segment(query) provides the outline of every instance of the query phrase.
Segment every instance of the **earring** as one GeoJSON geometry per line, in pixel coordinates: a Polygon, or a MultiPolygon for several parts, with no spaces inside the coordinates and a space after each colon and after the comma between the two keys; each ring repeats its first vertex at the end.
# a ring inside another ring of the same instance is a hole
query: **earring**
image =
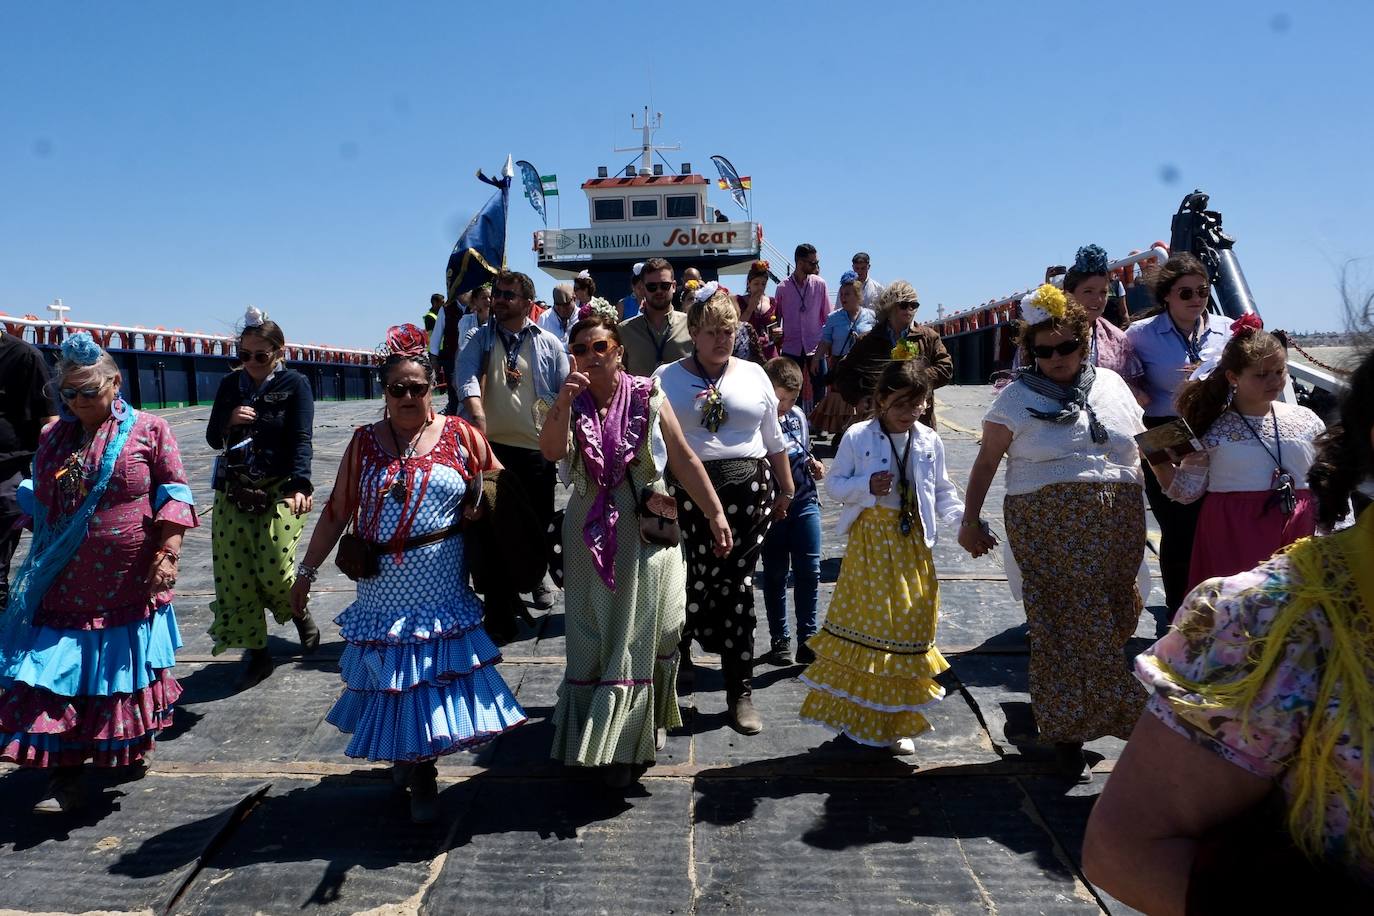
{"type": "Polygon", "coordinates": [[[1237,389],[1238,388],[1234,385],[1229,386],[1223,410],[1230,408],[1234,400],[1237,389]]]}

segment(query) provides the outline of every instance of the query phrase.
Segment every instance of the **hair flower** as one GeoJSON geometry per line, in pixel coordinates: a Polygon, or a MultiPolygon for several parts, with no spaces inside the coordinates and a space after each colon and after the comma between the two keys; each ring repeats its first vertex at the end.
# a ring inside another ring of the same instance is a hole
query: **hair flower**
{"type": "Polygon", "coordinates": [[[905,338],[898,343],[891,352],[891,359],[898,361],[904,361],[912,359],[921,355],[916,342],[909,338],[905,338]]]}
{"type": "Polygon", "coordinates": [[[419,328],[413,324],[394,326],[388,329],[385,342],[385,351],[387,355],[426,356],[428,351],[425,333],[419,328]]]}
{"type": "Polygon", "coordinates": [[[78,331],[67,336],[61,345],[61,354],[63,359],[78,366],[91,366],[99,361],[103,353],[102,349],[97,345],[89,332],[83,331],[78,331]]]}
{"type": "Polygon", "coordinates": [[[597,316],[608,318],[613,321],[619,321],[619,315],[615,307],[605,298],[597,296],[590,299],[588,303],[580,308],[577,314],[577,320],[581,321],[587,318],[597,316]]]}
{"type": "Polygon", "coordinates": [[[1230,331],[1232,336],[1238,336],[1243,333],[1247,333],[1264,329],[1263,321],[1257,313],[1251,312],[1242,316],[1231,324],[1230,331]]]}
{"type": "Polygon", "coordinates": [[[718,281],[712,281],[703,284],[698,281],[693,280],[689,280],[687,287],[689,291],[694,291],[694,301],[698,303],[703,303],[708,301],[718,292],[725,289],[718,281]],[[692,284],[696,284],[695,288],[692,284]]]}
{"type": "Polygon", "coordinates": [[[1101,247],[1095,244],[1089,244],[1078,249],[1076,254],[1073,271],[1084,274],[1104,274],[1108,272],[1109,259],[1106,251],[1101,247]]]}
{"type": "Polygon", "coordinates": [[[1057,320],[1062,319],[1066,313],[1067,299],[1063,291],[1051,284],[1046,283],[1038,287],[1035,292],[1022,298],[1020,305],[1022,317],[1028,324],[1035,325],[1052,319],[1057,320]]]}
{"type": "Polygon", "coordinates": [[[841,276],[838,284],[842,287],[858,280],[858,276],[856,272],[852,270],[846,270],[841,276]]]}
{"type": "Polygon", "coordinates": [[[243,328],[246,329],[260,327],[264,324],[266,317],[265,313],[255,306],[250,305],[246,308],[243,320],[243,328]]]}

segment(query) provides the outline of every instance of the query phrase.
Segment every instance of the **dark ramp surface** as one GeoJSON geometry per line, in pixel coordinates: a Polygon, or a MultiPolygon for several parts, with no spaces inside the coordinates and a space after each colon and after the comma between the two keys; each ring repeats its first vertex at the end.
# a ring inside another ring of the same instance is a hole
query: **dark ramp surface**
{"type": "MultiPolygon", "coordinates": [[[[1026,634],[1022,609],[1009,595],[1001,555],[972,560],[945,530],[935,550],[943,603],[937,639],[953,666],[941,679],[947,696],[927,714],[933,725],[909,759],[849,745],[796,717],[805,692],[798,667],[757,669],[754,695],[766,726],[755,738],[738,735],[726,724],[723,685],[716,660],[699,656],[693,689],[679,697],[685,723],[636,789],[613,794],[592,774],[564,768],[547,759],[565,642],[561,601],[505,649],[501,669],[531,720],[496,742],[440,761],[441,820],[431,828],[411,826],[405,796],[392,788],[388,768],[343,756],[348,739],[323,720],[340,689],[336,663],[343,646],[332,620],[353,598],[353,584],[326,563],[311,604],[324,639],[316,655],[301,658],[293,625],[268,624],[276,673],[250,692],[234,694],[240,652],[211,652],[210,451],[204,443],[205,408],[166,411],[182,447],[205,524],[186,538],[177,604],[184,641],[177,672],[187,692],[144,780],[124,783],[100,773],[88,812],[73,818],[30,814],[43,786],[42,774],[0,769],[0,908],[21,912],[260,913],[758,913],[1130,913],[1085,883],[1078,865],[1084,823],[1122,742],[1108,738],[1090,745],[1098,776],[1090,786],[1069,786],[1052,775],[1050,751],[1038,744],[1027,691],[1026,634]]],[[[315,471],[317,506],[323,505],[353,425],[376,418],[379,404],[354,402],[318,404],[315,471]]],[[[946,388],[939,395],[952,479],[963,488],[989,388],[946,388]]],[[[833,530],[838,507],[825,504],[821,612],[829,603],[844,551],[833,530]]],[[[1001,477],[984,512],[1001,531],[1001,477]]],[[[1155,617],[1142,614],[1136,650],[1156,631],[1155,617]]],[[[756,650],[766,652],[768,640],[760,595],[756,650]]]]}

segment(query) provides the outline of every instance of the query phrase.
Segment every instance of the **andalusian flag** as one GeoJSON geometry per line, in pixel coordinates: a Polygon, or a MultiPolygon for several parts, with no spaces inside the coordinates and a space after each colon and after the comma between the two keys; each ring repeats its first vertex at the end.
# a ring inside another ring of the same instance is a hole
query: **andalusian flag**
{"type": "MultiPolygon", "coordinates": [[[[752,189],[751,176],[739,176],[739,187],[748,190],[752,189]]],[[[732,190],[732,185],[724,179],[718,179],[718,187],[722,190],[732,190]]]]}
{"type": "Polygon", "coordinates": [[[558,196],[557,179],[557,175],[545,175],[540,177],[545,197],[554,196],[558,196]]]}

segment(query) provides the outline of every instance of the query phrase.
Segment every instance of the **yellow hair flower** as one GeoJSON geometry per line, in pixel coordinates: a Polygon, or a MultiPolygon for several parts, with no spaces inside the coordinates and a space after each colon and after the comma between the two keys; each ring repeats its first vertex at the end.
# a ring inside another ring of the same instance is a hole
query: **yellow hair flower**
{"type": "Polygon", "coordinates": [[[1046,282],[1038,288],[1036,294],[1037,304],[1057,320],[1064,317],[1067,305],[1067,297],[1060,288],[1046,282]]]}
{"type": "Polygon", "coordinates": [[[891,352],[891,357],[893,360],[902,361],[913,359],[920,355],[917,345],[911,339],[903,339],[891,352]]]}

